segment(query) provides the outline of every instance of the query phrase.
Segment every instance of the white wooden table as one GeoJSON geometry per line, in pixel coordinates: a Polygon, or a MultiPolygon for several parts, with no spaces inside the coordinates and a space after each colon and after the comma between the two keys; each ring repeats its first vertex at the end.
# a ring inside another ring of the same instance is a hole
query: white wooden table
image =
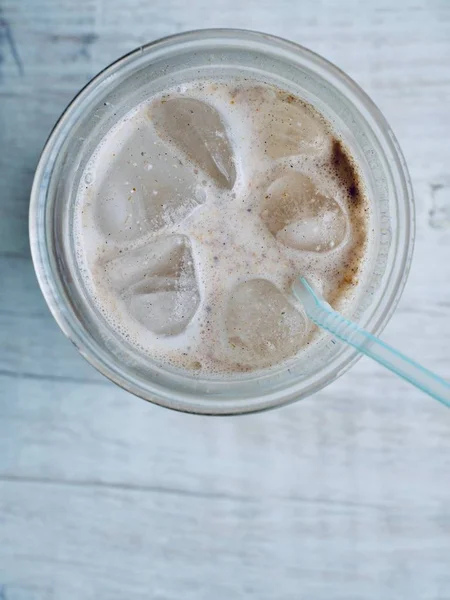
{"type": "Polygon", "coordinates": [[[166,34],[199,27],[230,26],[263,30],[295,40],[326,56],[350,74],[375,100],[395,130],[409,163],[417,200],[417,243],[411,275],[399,307],[383,337],[450,379],[450,1],[389,1],[193,0],[190,4],[180,0],[2,0],[0,19],[0,598],[4,600],[220,600],[247,598],[262,600],[450,599],[450,412],[365,359],[334,384],[308,400],[277,411],[247,417],[214,419],[173,413],[134,398],[101,377],[81,359],[53,322],[39,291],[32,268],[27,237],[27,213],[30,187],[39,152],[54,122],[74,93],[105,65],[136,46],[166,34]]]}

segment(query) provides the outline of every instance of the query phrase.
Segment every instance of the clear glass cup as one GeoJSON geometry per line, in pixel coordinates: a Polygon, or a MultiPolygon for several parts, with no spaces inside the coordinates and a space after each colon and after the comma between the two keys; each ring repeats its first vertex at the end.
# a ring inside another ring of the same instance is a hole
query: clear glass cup
{"type": "Polygon", "coordinates": [[[253,412],[282,405],[312,394],[334,380],[356,362],[359,354],[325,336],[309,355],[263,372],[223,377],[201,376],[157,364],[134,348],[111,329],[90,300],[77,267],[73,234],[73,208],[79,183],[84,167],[100,139],[117,120],[139,102],[168,87],[200,78],[231,78],[244,76],[272,83],[309,101],[329,119],[358,162],[363,174],[374,210],[375,242],[369,277],[353,314],[347,315],[378,336],[392,314],[406,281],[412,255],[414,235],[414,209],[411,185],[404,159],[392,131],[380,112],[366,94],[345,74],[326,60],[299,45],[263,33],[226,29],[188,32],[163,39],[141,47],[120,59],[100,73],[79,93],[58,121],[42,153],[33,184],[30,209],[30,236],[33,261],[41,288],[52,313],[63,331],[87,360],[104,375],[133,394],[163,406],[187,412],[217,415],[253,412]]]}

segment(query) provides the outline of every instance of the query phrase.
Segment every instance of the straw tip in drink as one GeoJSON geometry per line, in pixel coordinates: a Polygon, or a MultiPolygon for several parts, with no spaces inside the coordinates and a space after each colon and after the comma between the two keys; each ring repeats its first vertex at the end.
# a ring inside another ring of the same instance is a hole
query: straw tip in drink
{"type": "Polygon", "coordinates": [[[317,299],[317,295],[305,277],[301,276],[296,277],[292,285],[292,290],[297,299],[303,303],[306,306],[312,303],[317,299]]]}

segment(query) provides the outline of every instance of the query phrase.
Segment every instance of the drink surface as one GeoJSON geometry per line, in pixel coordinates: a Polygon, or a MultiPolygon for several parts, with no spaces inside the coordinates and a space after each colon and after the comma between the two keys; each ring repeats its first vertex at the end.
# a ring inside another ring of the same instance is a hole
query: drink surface
{"type": "Polygon", "coordinates": [[[297,356],[316,341],[314,329],[290,291],[293,279],[300,274],[306,276],[334,306],[345,312],[356,302],[369,265],[372,211],[357,167],[347,149],[321,114],[297,97],[272,86],[247,80],[202,82],[167,90],[134,108],[107,133],[89,161],[82,176],[75,209],[74,224],[78,264],[87,289],[99,312],[116,332],[155,361],[206,374],[224,374],[266,368],[297,356]]]}

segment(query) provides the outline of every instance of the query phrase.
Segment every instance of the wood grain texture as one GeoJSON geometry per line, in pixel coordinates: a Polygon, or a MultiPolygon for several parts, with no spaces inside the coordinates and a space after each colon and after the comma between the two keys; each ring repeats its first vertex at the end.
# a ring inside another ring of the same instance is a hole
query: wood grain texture
{"type": "Polygon", "coordinates": [[[253,28],[290,38],[324,55],[349,73],[375,100],[391,124],[404,151],[411,172],[417,203],[417,243],[410,277],[399,307],[382,337],[450,379],[449,341],[450,331],[450,4],[445,0],[387,2],[325,1],[197,0],[188,6],[180,0],[0,0],[0,598],[10,600],[144,600],[255,598],[259,599],[450,599],[450,413],[366,359],[315,397],[274,412],[240,418],[214,419],[172,413],[137,400],[106,381],[79,356],[54,323],[39,292],[29,257],[27,227],[29,190],[39,153],[57,117],[71,98],[99,69],[134,47],[161,36],[188,29],[218,26],[253,28]]]}

